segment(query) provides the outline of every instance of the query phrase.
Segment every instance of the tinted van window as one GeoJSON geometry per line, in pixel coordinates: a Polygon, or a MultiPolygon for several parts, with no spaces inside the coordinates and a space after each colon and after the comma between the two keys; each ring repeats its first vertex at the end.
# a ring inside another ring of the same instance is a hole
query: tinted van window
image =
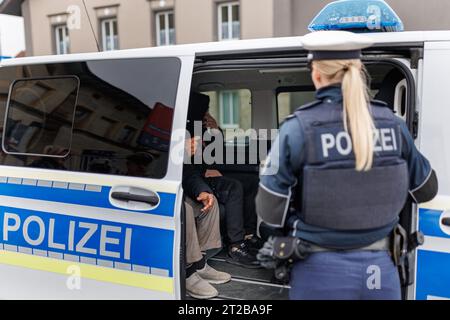
{"type": "Polygon", "coordinates": [[[176,58],[143,58],[139,59],[107,60],[1,68],[0,73],[0,116],[4,119],[8,98],[15,103],[10,103],[6,127],[1,129],[4,133],[4,149],[0,157],[0,164],[7,165],[108,174],[156,178],[163,178],[167,172],[169,147],[181,62],[176,58]],[[57,83],[46,83],[45,89],[33,79],[44,79],[49,78],[61,78],[57,83]],[[70,83],[69,79],[79,79],[79,90],[71,90],[75,82],[70,83]],[[26,124],[26,129],[18,124],[26,124]],[[33,92],[24,89],[31,87],[33,92]]]}
{"type": "Polygon", "coordinates": [[[44,155],[53,153],[55,157],[68,156],[72,136],[72,128],[80,79],[76,77],[57,77],[39,79],[17,80],[12,85],[8,105],[5,127],[5,136],[3,140],[3,147],[6,152],[12,154],[29,154],[44,155]],[[59,150],[59,154],[50,151],[49,146],[59,150]]]}

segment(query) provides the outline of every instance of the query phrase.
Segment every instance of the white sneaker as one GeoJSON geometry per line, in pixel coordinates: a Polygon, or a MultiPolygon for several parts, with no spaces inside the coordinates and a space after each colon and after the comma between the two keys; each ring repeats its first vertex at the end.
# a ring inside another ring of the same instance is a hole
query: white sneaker
{"type": "Polygon", "coordinates": [[[227,273],[218,271],[213,268],[207,264],[205,264],[205,268],[202,270],[197,270],[197,272],[201,278],[207,281],[212,284],[223,284],[229,282],[231,279],[231,275],[227,273]]]}
{"type": "Polygon", "coordinates": [[[210,299],[214,298],[218,296],[218,291],[205,280],[196,272],[186,279],[186,290],[189,295],[194,298],[199,299],[210,299]]]}

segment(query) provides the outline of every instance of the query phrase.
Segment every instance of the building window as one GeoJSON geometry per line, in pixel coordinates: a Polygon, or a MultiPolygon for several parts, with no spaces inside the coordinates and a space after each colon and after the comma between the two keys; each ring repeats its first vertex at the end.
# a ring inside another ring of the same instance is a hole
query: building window
{"type": "Polygon", "coordinates": [[[137,131],[136,129],[129,126],[126,126],[121,129],[117,138],[118,142],[123,143],[127,143],[127,144],[131,143],[137,131]]]}
{"type": "Polygon", "coordinates": [[[277,98],[278,120],[278,124],[279,126],[285,121],[288,116],[293,114],[299,106],[304,105],[309,102],[315,100],[315,91],[306,90],[304,91],[282,91],[278,93],[277,98]]]}
{"type": "Polygon", "coordinates": [[[251,105],[252,96],[251,91],[247,89],[235,89],[233,90],[207,91],[201,93],[208,95],[210,98],[210,103],[209,114],[215,119],[220,128],[224,129],[225,141],[228,143],[232,143],[236,139],[246,138],[248,134],[247,130],[252,129],[252,103],[251,105]]]}
{"type": "Polygon", "coordinates": [[[226,128],[239,128],[239,121],[240,97],[238,91],[224,91],[219,93],[219,99],[220,121],[221,127],[226,128]]]}
{"type": "Polygon", "coordinates": [[[117,18],[107,18],[109,19],[105,19],[101,20],[101,28],[102,40],[103,50],[106,51],[110,51],[115,50],[119,48],[118,41],[118,35],[117,18]]]}
{"type": "Polygon", "coordinates": [[[167,11],[165,12],[161,12],[156,14],[156,30],[157,34],[156,38],[157,46],[171,45],[175,45],[175,36],[174,15],[174,11],[167,11]]]}
{"type": "Polygon", "coordinates": [[[226,3],[218,5],[218,27],[219,39],[220,41],[227,40],[240,39],[240,23],[239,2],[232,2],[230,3],[226,3]]]}
{"type": "Polygon", "coordinates": [[[60,55],[61,54],[68,54],[69,52],[69,33],[67,25],[60,25],[54,27],[55,42],[56,48],[56,54],[60,55]]]}

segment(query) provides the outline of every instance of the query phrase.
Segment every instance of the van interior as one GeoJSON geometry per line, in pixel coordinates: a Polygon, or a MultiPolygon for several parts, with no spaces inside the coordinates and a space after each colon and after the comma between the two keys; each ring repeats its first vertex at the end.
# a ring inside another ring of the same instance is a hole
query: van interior
{"type": "MultiPolygon", "coordinates": [[[[315,100],[314,95],[315,91],[307,65],[305,52],[297,54],[283,57],[263,56],[248,58],[236,56],[232,58],[220,57],[198,57],[194,70],[191,90],[210,95],[210,112],[222,129],[228,129],[225,134],[224,155],[233,154],[236,160],[240,155],[246,160],[236,164],[219,164],[211,166],[225,176],[250,175],[258,178],[259,167],[264,160],[259,153],[252,158],[252,153],[259,152],[249,147],[250,141],[256,137],[245,136],[245,131],[249,129],[277,129],[286,117],[295,111],[298,107],[315,100]],[[249,161],[256,158],[257,162],[249,161]]],[[[390,52],[376,57],[370,53],[364,53],[364,60],[369,76],[372,98],[383,101],[394,108],[395,113],[413,127],[413,111],[415,93],[414,74],[417,70],[412,64],[408,53],[390,52]]],[[[289,287],[275,279],[273,271],[262,269],[246,269],[226,262],[226,249],[208,261],[211,266],[232,275],[232,281],[226,284],[217,286],[221,299],[262,299],[267,300],[287,299],[289,287]]],[[[407,204],[402,215],[402,224],[411,229],[411,204],[407,204]]],[[[270,138],[268,144],[270,149],[270,138]]]]}

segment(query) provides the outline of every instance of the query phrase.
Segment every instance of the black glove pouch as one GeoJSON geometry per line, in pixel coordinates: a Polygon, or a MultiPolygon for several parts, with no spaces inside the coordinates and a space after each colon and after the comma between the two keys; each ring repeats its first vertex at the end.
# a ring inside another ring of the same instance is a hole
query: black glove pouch
{"type": "Polygon", "coordinates": [[[301,240],[297,238],[293,237],[276,237],[274,243],[274,257],[279,260],[289,260],[293,262],[306,259],[309,254],[308,251],[308,244],[301,240]]]}

